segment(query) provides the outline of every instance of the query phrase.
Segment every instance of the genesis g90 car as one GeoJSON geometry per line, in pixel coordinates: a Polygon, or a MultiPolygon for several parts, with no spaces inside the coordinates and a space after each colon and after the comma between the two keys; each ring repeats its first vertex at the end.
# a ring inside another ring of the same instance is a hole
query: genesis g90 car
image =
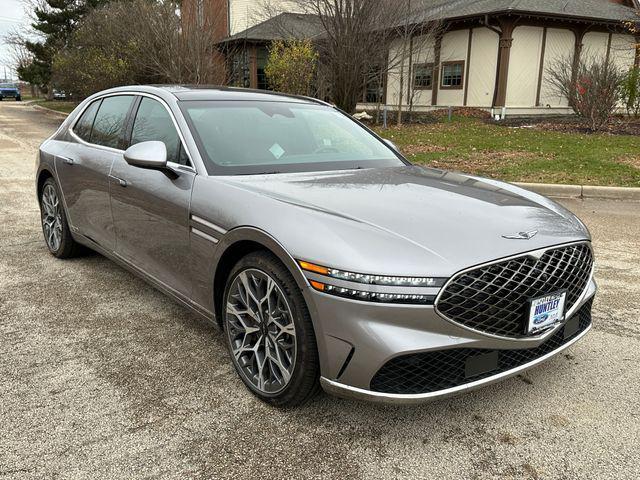
{"type": "Polygon", "coordinates": [[[383,402],[413,403],[466,391],[509,377],[548,359],[579,340],[591,328],[591,307],[596,288],[593,278],[594,259],[588,230],[572,213],[548,199],[506,183],[411,165],[392,144],[332,106],[313,99],[237,89],[174,87],[124,87],[101,92],[85,100],[40,148],[36,180],[44,237],[49,250],[58,258],[72,257],[88,247],[116,261],[189,308],[223,327],[231,362],[247,388],[264,401],[280,406],[302,404],[322,387],[329,393],[383,402]]]}

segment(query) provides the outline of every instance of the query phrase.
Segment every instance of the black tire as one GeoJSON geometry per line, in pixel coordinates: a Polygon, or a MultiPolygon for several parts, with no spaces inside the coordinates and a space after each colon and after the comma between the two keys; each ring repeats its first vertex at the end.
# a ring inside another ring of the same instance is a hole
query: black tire
{"type": "Polygon", "coordinates": [[[16,98],[15,96],[15,100],[18,101],[22,101],[22,99],[20,95],[19,94],[16,98]]]}
{"type": "Polygon", "coordinates": [[[277,407],[293,407],[303,405],[314,397],[319,392],[320,386],[319,380],[320,372],[317,346],[314,329],[306,303],[300,290],[292,275],[276,256],[269,252],[259,251],[247,255],[236,264],[228,277],[223,299],[222,312],[222,317],[225,334],[225,340],[234,368],[248,389],[263,401],[277,407]],[[245,377],[234,357],[227,309],[227,303],[231,288],[238,276],[244,272],[257,271],[267,274],[274,281],[284,295],[291,312],[291,318],[295,327],[295,361],[290,378],[286,386],[280,391],[276,393],[266,393],[260,390],[245,377]]]}
{"type": "Polygon", "coordinates": [[[44,182],[39,198],[41,214],[41,223],[43,230],[43,234],[45,238],[45,243],[51,254],[60,259],[64,259],[76,257],[83,253],[83,247],[74,240],[71,234],[62,202],[60,192],[54,179],[51,177],[44,182]],[[49,188],[53,188],[58,200],[58,207],[60,238],[59,244],[56,249],[47,238],[47,234],[45,226],[45,219],[46,213],[44,203],[44,197],[49,188]]]}

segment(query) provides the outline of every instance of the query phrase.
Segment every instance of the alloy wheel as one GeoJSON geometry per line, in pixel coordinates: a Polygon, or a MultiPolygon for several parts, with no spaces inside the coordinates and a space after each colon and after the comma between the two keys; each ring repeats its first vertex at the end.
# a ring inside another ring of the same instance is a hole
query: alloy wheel
{"type": "Polygon", "coordinates": [[[56,191],[53,185],[47,184],[43,190],[41,202],[42,208],[42,221],[45,238],[48,246],[52,252],[56,252],[60,247],[62,240],[62,229],[63,229],[61,205],[56,191]]]}
{"type": "Polygon", "coordinates": [[[261,393],[273,395],[282,391],[290,382],[295,366],[297,349],[295,324],[289,303],[283,291],[271,276],[259,269],[247,269],[239,273],[234,279],[228,291],[226,302],[226,330],[234,363],[245,380],[261,393]]]}

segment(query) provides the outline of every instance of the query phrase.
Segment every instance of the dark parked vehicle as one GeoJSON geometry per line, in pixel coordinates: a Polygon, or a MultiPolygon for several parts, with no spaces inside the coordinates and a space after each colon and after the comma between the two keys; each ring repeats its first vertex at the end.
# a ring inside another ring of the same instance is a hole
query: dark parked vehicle
{"type": "Polygon", "coordinates": [[[13,98],[17,101],[22,101],[21,93],[19,88],[16,84],[10,83],[0,83],[0,101],[6,98],[13,98]]]}
{"type": "Polygon", "coordinates": [[[261,399],[277,405],[297,405],[312,397],[320,386],[334,394],[384,402],[413,403],[463,392],[512,376],[549,359],[582,338],[591,329],[591,306],[596,291],[590,233],[578,218],[549,199],[506,183],[411,165],[394,146],[332,106],[313,99],[234,89],[138,86],[107,90],[85,100],[40,148],[36,181],[46,245],[55,257],[69,258],[88,246],[121,264],[192,310],[222,326],[232,363],[245,385],[261,399]]]}

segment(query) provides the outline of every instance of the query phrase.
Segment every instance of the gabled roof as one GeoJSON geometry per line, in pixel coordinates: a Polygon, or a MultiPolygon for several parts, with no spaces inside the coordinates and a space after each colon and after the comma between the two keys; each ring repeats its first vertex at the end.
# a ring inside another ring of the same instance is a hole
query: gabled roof
{"type": "Polygon", "coordinates": [[[630,7],[612,2],[608,0],[451,0],[447,1],[439,0],[417,0],[422,4],[414,18],[419,21],[453,19],[500,13],[529,14],[533,15],[613,22],[637,19],[637,11],[630,7]]]}
{"type": "Polygon", "coordinates": [[[282,13],[278,15],[241,32],[227,38],[222,42],[243,41],[271,41],[280,39],[295,38],[313,38],[319,35],[323,32],[321,22],[318,16],[314,15],[295,13],[282,13]]]}
{"type": "MultiPolygon", "coordinates": [[[[434,21],[452,20],[479,17],[486,15],[508,14],[558,18],[619,24],[624,21],[640,21],[640,16],[634,8],[607,0],[414,0],[413,14],[406,22],[415,24],[434,21]]],[[[291,38],[314,38],[322,35],[323,31],[321,20],[315,15],[292,13],[283,13],[226,39],[222,43],[236,41],[270,41],[291,38]]],[[[640,7],[640,0],[631,0],[635,4],[640,7]]]]}

